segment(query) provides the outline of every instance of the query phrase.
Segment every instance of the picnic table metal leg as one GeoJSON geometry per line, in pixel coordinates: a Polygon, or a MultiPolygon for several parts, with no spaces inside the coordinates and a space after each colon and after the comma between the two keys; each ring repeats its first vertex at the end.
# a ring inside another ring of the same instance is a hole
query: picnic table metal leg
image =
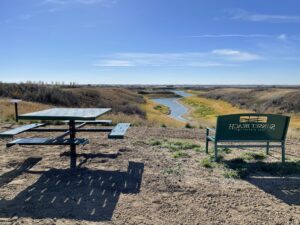
{"type": "Polygon", "coordinates": [[[285,142],[282,142],[282,163],[285,163],[285,142]]]}
{"type": "Polygon", "coordinates": [[[218,160],[218,147],[217,142],[215,142],[214,151],[214,161],[217,162],[218,160]]]}
{"type": "Polygon", "coordinates": [[[270,143],[271,142],[267,142],[266,153],[268,155],[269,155],[270,143]]]}
{"type": "Polygon", "coordinates": [[[15,107],[15,119],[17,123],[18,121],[18,103],[14,103],[15,107]]]}
{"type": "Polygon", "coordinates": [[[205,148],[206,154],[208,154],[209,142],[208,138],[209,134],[209,129],[206,129],[206,138],[205,136],[206,140],[206,147],[205,148]]]}
{"type": "Polygon", "coordinates": [[[71,169],[75,169],[76,167],[76,145],[74,144],[74,140],[76,136],[75,120],[74,122],[74,120],[70,120],[69,124],[70,136],[70,166],[71,169]]]}

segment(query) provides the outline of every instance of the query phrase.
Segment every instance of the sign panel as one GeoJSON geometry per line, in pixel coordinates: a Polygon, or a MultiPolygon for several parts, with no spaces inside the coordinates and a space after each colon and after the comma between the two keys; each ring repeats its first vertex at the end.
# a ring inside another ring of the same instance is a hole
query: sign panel
{"type": "Polygon", "coordinates": [[[219,116],[217,122],[216,141],[228,141],[232,140],[237,141],[257,140],[282,141],[285,139],[290,118],[287,116],[268,114],[236,114],[230,115],[219,116]]]}

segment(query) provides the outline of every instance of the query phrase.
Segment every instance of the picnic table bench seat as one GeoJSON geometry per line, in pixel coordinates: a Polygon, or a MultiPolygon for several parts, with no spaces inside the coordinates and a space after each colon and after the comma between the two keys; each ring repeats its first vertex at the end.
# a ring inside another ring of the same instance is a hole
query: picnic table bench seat
{"type": "Polygon", "coordinates": [[[73,140],[68,139],[56,138],[23,138],[21,139],[17,139],[6,144],[7,147],[10,147],[14,145],[72,145],[70,144],[76,145],[80,145],[80,144],[84,145],[88,143],[88,140],[83,138],[77,138],[73,140]]]}
{"type": "Polygon", "coordinates": [[[108,138],[113,139],[123,139],[125,134],[127,130],[130,126],[130,123],[119,123],[112,129],[113,130],[109,133],[108,138]]]}
{"type": "Polygon", "coordinates": [[[0,137],[5,138],[12,138],[13,136],[29,130],[35,128],[47,125],[44,123],[35,123],[33,124],[29,124],[18,127],[5,131],[1,133],[0,132],[0,137]]]}
{"type": "MultiPolygon", "coordinates": [[[[79,123],[94,124],[99,124],[108,125],[112,124],[112,120],[75,120],[75,123],[79,123]]],[[[70,123],[69,122],[68,120],[66,120],[62,122],[66,123],[70,123]]]]}
{"type": "Polygon", "coordinates": [[[290,118],[289,116],[278,115],[270,114],[261,114],[248,113],[244,114],[221,115],[217,119],[216,129],[206,128],[206,135],[205,139],[206,143],[206,153],[208,153],[209,142],[214,142],[214,160],[217,161],[218,159],[218,148],[224,148],[233,147],[237,148],[252,147],[261,147],[266,148],[266,154],[269,154],[269,149],[272,147],[280,147],[282,150],[282,162],[285,162],[285,141],[289,124],[290,118]],[[241,145],[240,142],[245,142],[250,144],[245,144],[241,145]],[[269,143],[278,143],[275,145],[269,143]]]}

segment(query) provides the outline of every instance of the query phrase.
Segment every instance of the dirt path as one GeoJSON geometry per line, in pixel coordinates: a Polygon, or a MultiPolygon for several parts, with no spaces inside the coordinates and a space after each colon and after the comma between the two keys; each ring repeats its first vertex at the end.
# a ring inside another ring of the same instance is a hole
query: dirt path
{"type": "MultiPolygon", "coordinates": [[[[300,174],[287,177],[278,177],[265,174],[257,174],[246,180],[225,179],[220,168],[208,169],[200,166],[199,159],[206,157],[205,153],[188,150],[189,158],[174,158],[171,152],[164,148],[149,145],[147,141],[153,139],[174,139],[203,145],[204,130],[159,128],[138,127],[129,129],[127,138],[123,140],[107,140],[104,134],[83,134],[90,139],[90,144],[78,149],[80,168],[75,174],[68,170],[69,165],[68,148],[58,147],[13,147],[9,149],[5,149],[3,140],[0,141],[0,224],[123,224],[296,224],[300,224],[300,174]]],[[[287,144],[288,157],[300,157],[298,147],[300,143],[299,139],[290,139],[287,144]]],[[[274,151],[270,160],[278,160],[279,152],[274,151]]],[[[33,132],[28,134],[36,136],[33,132]]]]}

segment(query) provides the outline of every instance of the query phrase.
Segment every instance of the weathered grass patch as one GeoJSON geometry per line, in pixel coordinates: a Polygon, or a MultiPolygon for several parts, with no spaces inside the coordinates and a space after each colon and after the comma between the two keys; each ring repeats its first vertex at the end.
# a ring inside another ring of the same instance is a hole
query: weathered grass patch
{"type": "Polygon", "coordinates": [[[162,171],[163,174],[167,174],[169,175],[173,174],[178,176],[181,175],[182,171],[182,168],[180,164],[179,164],[176,166],[172,167],[164,168],[162,171]]]}
{"type": "Polygon", "coordinates": [[[230,179],[239,179],[241,178],[238,172],[233,170],[226,170],[223,174],[224,177],[230,179]]]}
{"type": "Polygon", "coordinates": [[[207,157],[203,159],[199,161],[199,162],[201,166],[207,168],[211,168],[215,167],[216,163],[214,161],[213,163],[210,157],[207,157]]]}
{"type": "Polygon", "coordinates": [[[167,114],[166,115],[170,114],[170,111],[168,107],[166,106],[161,105],[157,105],[153,107],[153,109],[158,111],[163,114],[167,114]]]}
{"type": "Polygon", "coordinates": [[[243,154],[245,159],[250,160],[263,160],[267,157],[266,156],[265,154],[261,152],[257,153],[251,152],[246,152],[244,153],[243,154]]]}
{"type": "Polygon", "coordinates": [[[185,151],[188,150],[194,150],[195,152],[199,152],[202,150],[200,145],[188,142],[180,141],[172,141],[165,139],[154,139],[149,141],[148,140],[148,144],[152,146],[156,146],[161,148],[165,148],[169,150],[174,158],[186,158],[190,157],[189,153],[185,151]]]}
{"type": "Polygon", "coordinates": [[[163,148],[167,148],[173,151],[184,150],[193,150],[198,151],[202,148],[201,147],[200,145],[188,142],[180,141],[172,141],[165,139],[153,139],[149,141],[148,144],[152,146],[158,146],[163,148]]]}
{"type": "Polygon", "coordinates": [[[298,174],[300,173],[300,160],[296,161],[285,162],[284,164],[280,162],[247,162],[242,158],[239,158],[231,160],[222,162],[225,168],[238,174],[238,177],[243,179],[248,177],[251,174],[262,172],[268,173],[272,175],[283,176],[283,175],[298,174]]]}
{"type": "Polygon", "coordinates": [[[213,168],[217,167],[223,169],[223,173],[222,173],[225,178],[240,179],[246,179],[250,174],[261,173],[267,173],[271,175],[280,176],[294,174],[300,174],[300,160],[294,161],[288,161],[284,163],[278,162],[261,162],[266,156],[262,153],[253,153],[245,154],[241,157],[228,160],[224,160],[224,155],[220,154],[218,160],[218,162],[214,162],[214,157],[212,153],[209,156],[203,159],[199,162],[202,167],[209,168],[213,168]]]}
{"type": "Polygon", "coordinates": [[[172,156],[175,158],[189,158],[190,156],[187,152],[183,152],[183,151],[178,150],[174,152],[173,152],[172,156]]]}

